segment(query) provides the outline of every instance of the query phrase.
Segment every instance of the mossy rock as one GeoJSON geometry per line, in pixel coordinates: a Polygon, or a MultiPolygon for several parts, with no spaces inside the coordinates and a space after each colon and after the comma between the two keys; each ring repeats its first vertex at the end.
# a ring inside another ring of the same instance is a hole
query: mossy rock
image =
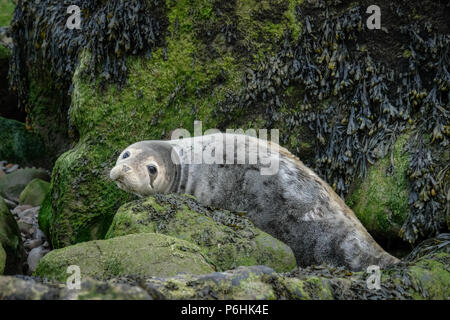
{"type": "Polygon", "coordinates": [[[409,135],[405,134],[398,138],[394,145],[393,158],[394,173],[387,172],[391,166],[391,156],[390,152],[383,158],[370,167],[368,171],[367,177],[356,183],[352,194],[348,197],[347,202],[359,219],[370,233],[378,239],[387,240],[401,240],[399,232],[409,212],[408,200],[409,196],[407,171],[409,164],[408,153],[404,150],[409,135]]]}
{"type": "Polygon", "coordinates": [[[35,179],[30,182],[22,192],[19,197],[19,204],[25,204],[30,205],[34,207],[40,206],[49,190],[50,186],[49,182],[39,179],[35,179]]]}
{"type": "Polygon", "coordinates": [[[0,244],[4,250],[6,254],[6,260],[5,264],[4,273],[7,274],[22,273],[22,268],[21,264],[24,258],[24,251],[19,229],[16,221],[6,205],[2,197],[0,197],[0,244]]]}
{"type": "Polygon", "coordinates": [[[391,300],[417,299],[422,300],[448,300],[450,296],[450,272],[448,268],[450,261],[450,242],[436,241],[435,247],[440,247],[435,252],[421,255],[416,259],[385,269],[380,269],[380,289],[370,289],[366,283],[371,275],[363,271],[355,273],[345,270],[323,265],[302,269],[289,273],[280,274],[267,267],[261,266],[242,267],[224,272],[205,275],[191,275],[187,274],[166,278],[154,278],[146,280],[147,289],[158,290],[166,299],[263,299],[328,300],[332,299],[343,300],[372,300],[376,299],[391,300]]]}
{"type": "Polygon", "coordinates": [[[48,181],[49,177],[48,173],[44,169],[28,168],[23,168],[25,169],[20,169],[4,176],[0,178],[0,196],[14,201],[19,203],[19,198],[21,193],[32,180],[37,179],[48,181]]]}
{"type": "Polygon", "coordinates": [[[44,158],[45,158],[46,153],[44,145],[40,137],[36,134],[28,130],[27,129],[24,123],[19,122],[15,120],[0,117],[0,141],[3,141],[0,145],[0,159],[6,160],[23,165],[28,165],[44,158]]]}
{"type": "Polygon", "coordinates": [[[44,164],[49,167],[53,165],[56,160],[61,154],[69,149],[71,141],[69,135],[70,121],[67,116],[70,98],[54,77],[47,72],[39,72],[39,74],[30,77],[29,92],[27,102],[29,109],[27,122],[34,132],[38,133],[41,138],[46,150],[44,164]]]}
{"type": "Polygon", "coordinates": [[[217,210],[203,206],[196,201],[194,197],[187,195],[156,195],[151,197],[126,204],[119,209],[114,218],[110,228],[106,234],[106,238],[111,238],[128,234],[151,232],[155,232],[178,238],[198,245],[211,263],[215,266],[217,271],[223,271],[232,269],[238,266],[265,265],[279,272],[288,272],[296,267],[296,261],[292,251],[287,245],[255,227],[249,220],[235,213],[224,210],[217,210]]]}
{"type": "Polygon", "coordinates": [[[69,276],[66,269],[73,264],[80,267],[82,277],[90,277],[100,279],[109,279],[113,277],[128,275],[147,276],[171,276],[183,272],[195,274],[207,273],[214,270],[213,266],[209,264],[197,246],[188,242],[161,234],[149,233],[143,233],[124,236],[106,240],[97,240],[81,243],[52,251],[41,259],[34,274],[38,276],[65,282],[69,276]]]}
{"type": "Polygon", "coordinates": [[[6,253],[4,249],[3,248],[2,244],[0,242],[0,275],[2,275],[5,269],[6,263],[6,253]]]}
{"type": "Polygon", "coordinates": [[[446,300],[450,299],[450,272],[448,268],[450,261],[450,234],[442,234],[435,238],[427,240],[420,245],[402,262],[394,266],[380,270],[380,289],[370,289],[367,284],[371,274],[362,271],[356,273],[343,269],[324,265],[298,269],[289,273],[278,273],[266,266],[242,266],[232,270],[195,275],[187,273],[166,277],[151,277],[135,275],[114,277],[106,282],[84,277],[82,272],[81,290],[69,290],[58,281],[33,277],[21,278],[0,276],[0,299],[73,299],[156,299],[237,300],[241,299],[248,300],[262,299],[293,300],[403,300],[407,299],[446,300]]]}

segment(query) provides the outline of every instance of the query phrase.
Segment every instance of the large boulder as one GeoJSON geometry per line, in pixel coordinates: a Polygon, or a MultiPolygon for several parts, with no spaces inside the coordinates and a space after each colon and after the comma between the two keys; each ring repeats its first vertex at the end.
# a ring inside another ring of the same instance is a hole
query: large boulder
{"type": "Polygon", "coordinates": [[[21,193],[32,180],[37,179],[48,181],[49,177],[48,173],[44,169],[28,168],[20,169],[0,178],[0,196],[19,203],[19,198],[21,193]]]}
{"type": "Polygon", "coordinates": [[[27,129],[25,124],[11,119],[6,119],[0,116],[0,141],[3,141],[0,145],[0,159],[9,160],[7,161],[18,163],[22,165],[28,165],[42,161],[38,164],[42,164],[43,160],[46,156],[45,148],[43,143],[38,135],[28,130],[27,129]]]}
{"type": "Polygon", "coordinates": [[[101,279],[109,279],[114,277],[126,275],[149,276],[171,276],[183,272],[195,274],[207,273],[214,270],[213,266],[206,260],[200,249],[195,245],[188,242],[164,235],[152,233],[143,233],[124,236],[106,240],[97,240],[81,243],[52,251],[41,259],[34,274],[41,277],[65,281],[69,276],[66,269],[73,264],[80,267],[81,277],[91,277],[101,279]]]}
{"type": "Polygon", "coordinates": [[[409,192],[407,171],[409,166],[408,153],[405,149],[408,136],[409,135],[405,134],[398,138],[394,146],[393,153],[389,152],[386,156],[369,168],[367,176],[359,180],[355,183],[353,191],[347,199],[347,203],[352,208],[359,219],[370,233],[379,240],[390,241],[397,241],[402,239],[399,233],[402,226],[409,212],[409,192]]]}
{"type": "Polygon", "coordinates": [[[296,267],[296,261],[292,251],[287,245],[255,227],[249,220],[234,213],[224,210],[216,210],[204,206],[197,202],[194,197],[186,195],[158,195],[126,204],[119,209],[114,218],[111,226],[107,233],[105,238],[111,238],[128,234],[147,232],[157,232],[191,242],[198,245],[218,271],[230,270],[238,266],[265,265],[279,272],[287,272],[296,267]]]}
{"type": "Polygon", "coordinates": [[[22,273],[22,263],[24,259],[24,250],[21,238],[19,229],[16,221],[6,205],[2,197],[0,197],[0,244],[3,248],[6,254],[6,259],[4,271],[5,274],[9,274],[22,273]]]}
{"type": "Polygon", "coordinates": [[[19,197],[19,204],[24,205],[30,205],[34,207],[40,206],[49,190],[50,186],[50,183],[37,178],[31,181],[21,193],[19,197]]]}
{"type": "Polygon", "coordinates": [[[16,4],[12,1],[0,1],[0,26],[8,26],[10,23],[13,16],[13,12],[16,4]]]}

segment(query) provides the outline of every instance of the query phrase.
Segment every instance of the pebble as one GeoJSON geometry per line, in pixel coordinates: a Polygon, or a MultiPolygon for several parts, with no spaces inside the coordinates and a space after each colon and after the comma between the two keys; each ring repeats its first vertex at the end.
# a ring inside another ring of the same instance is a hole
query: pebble
{"type": "Polygon", "coordinates": [[[18,214],[19,219],[30,218],[37,219],[40,207],[33,207],[29,206],[31,207],[19,213],[18,214]]]}
{"type": "Polygon", "coordinates": [[[33,226],[33,222],[29,220],[27,221],[26,221],[23,219],[22,219],[18,221],[18,226],[20,231],[25,235],[29,234],[33,226]]]}
{"type": "Polygon", "coordinates": [[[15,202],[5,198],[2,200],[4,200],[6,204],[9,209],[13,209],[17,206],[17,202],[16,204],[15,202]]]}
{"type": "Polygon", "coordinates": [[[20,216],[21,213],[27,210],[32,208],[32,206],[30,205],[18,205],[20,206],[16,206],[11,212],[13,212],[11,213],[17,216],[20,216]]]}
{"type": "Polygon", "coordinates": [[[19,169],[19,165],[15,164],[17,165],[10,166],[12,167],[6,169],[6,173],[8,174],[13,172],[19,169]]]}
{"type": "Polygon", "coordinates": [[[11,163],[9,163],[4,166],[6,168],[4,169],[9,169],[15,165],[11,163]]]}
{"type": "Polygon", "coordinates": [[[26,249],[31,250],[43,244],[41,239],[32,239],[34,240],[29,240],[25,241],[24,246],[26,249]]]}
{"type": "Polygon", "coordinates": [[[45,249],[42,247],[39,247],[32,249],[29,254],[27,260],[29,274],[35,271],[40,260],[43,256],[49,252],[49,250],[45,249]]]}

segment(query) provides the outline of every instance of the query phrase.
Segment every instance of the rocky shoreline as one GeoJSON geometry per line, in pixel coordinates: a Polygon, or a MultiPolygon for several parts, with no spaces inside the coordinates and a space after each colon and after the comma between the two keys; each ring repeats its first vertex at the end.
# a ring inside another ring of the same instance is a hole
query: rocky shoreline
{"type": "Polygon", "coordinates": [[[49,183],[36,177],[44,177],[49,175],[44,169],[37,169],[33,168],[21,169],[18,164],[9,163],[6,161],[0,161],[0,179],[2,179],[0,185],[0,195],[12,214],[17,223],[18,228],[20,232],[20,237],[23,244],[24,254],[22,268],[24,274],[31,275],[35,270],[41,258],[51,251],[51,246],[44,232],[39,228],[38,219],[38,215],[40,207],[40,203],[48,190],[49,183]],[[13,178],[7,177],[12,174],[13,178]]]}
{"type": "Polygon", "coordinates": [[[10,214],[6,229],[4,219],[0,219],[0,242],[7,252],[6,262],[21,263],[22,271],[6,272],[0,279],[0,300],[17,299],[49,300],[98,299],[136,299],[140,300],[183,299],[292,299],[296,300],[315,299],[448,299],[450,295],[450,234],[443,234],[420,245],[399,264],[381,270],[379,290],[370,289],[367,282],[371,275],[364,271],[354,272],[326,265],[297,268],[293,254],[289,247],[254,227],[251,222],[240,214],[200,205],[191,195],[157,195],[128,203],[119,208],[103,240],[93,240],[53,250],[46,236],[39,226],[39,206],[48,191],[43,179],[47,173],[43,169],[24,168],[1,162],[0,195],[7,196],[5,201],[0,197],[0,217],[10,214]],[[68,268],[74,265],[80,268],[79,288],[74,289],[68,286],[73,280],[68,268]],[[13,249],[1,233],[5,230],[11,233],[5,236],[13,240],[14,231],[19,242],[13,249]],[[12,175],[16,183],[7,182],[12,175]]]}

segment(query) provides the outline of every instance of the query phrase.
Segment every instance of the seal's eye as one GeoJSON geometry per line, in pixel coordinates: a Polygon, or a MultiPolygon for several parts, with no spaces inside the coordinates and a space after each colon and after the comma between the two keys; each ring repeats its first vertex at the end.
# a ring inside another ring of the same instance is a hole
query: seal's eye
{"type": "Polygon", "coordinates": [[[155,175],[157,173],[157,169],[156,166],[152,165],[147,165],[147,169],[148,171],[151,175],[155,175]]]}
{"type": "Polygon", "coordinates": [[[124,153],[122,157],[122,159],[125,159],[129,157],[130,155],[130,154],[128,151],[124,153]]]}

